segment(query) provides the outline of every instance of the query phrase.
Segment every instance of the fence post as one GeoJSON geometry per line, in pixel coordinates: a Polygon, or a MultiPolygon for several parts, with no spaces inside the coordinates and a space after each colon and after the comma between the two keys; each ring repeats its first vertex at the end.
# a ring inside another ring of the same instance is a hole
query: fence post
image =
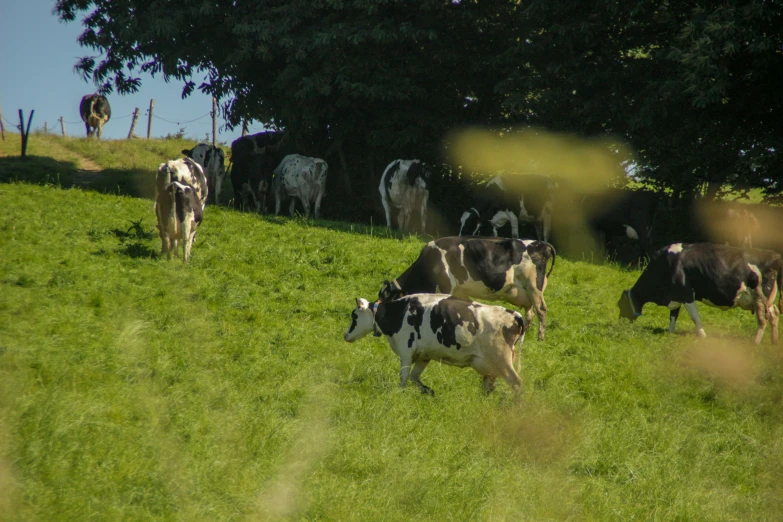
{"type": "Polygon", "coordinates": [[[23,110],[19,109],[20,128],[20,132],[22,136],[21,147],[21,157],[26,159],[26,150],[29,136],[29,132],[32,119],[33,118],[34,110],[32,110],[29,116],[26,131],[25,130],[24,123],[23,110]]]}
{"type": "Polygon", "coordinates": [[[5,141],[4,128],[2,115],[2,111],[0,108],[0,135],[2,136],[2,140],[5,141]]]}
{"type": "Polygon", "coordinates": [[[44,125],[44,134],[48,134],[48,124],[45,120],[44,125]]]}
{"type": "Polygon", "coordinates": [[[148,139],[150,139],[151,133],[151,125],[153,114],[154,103],[154,99],[150,99],[150,104],[148,117],[147,138],[148,139]]]}
{"type": "Polygon", "coordinates": [[[244,120],[242,124],[242,132],[241,136],[246,136],[248,133],[248,124],[246,120],[244,120]]]}
{"type": "Polygon", "coordinates": [[[212,146],[215,147],[216,141],[216,128],[217,106],[217,102],[215,97],[213,95],[212,100],[212,146]]]}
{"type": "Polygon", "coordinates": [[[61,115],[60,119],[61,129],[62,136],[65,137],[66,135],[64,123],[64,119],[61,115]]]}
{"type": "Polygon", "coordinates": [[[130,129],[128,134],[127,139],[131,139],[133,137],[133,133],[139,116],[139,108],[135,108],[132,119],[130,129]]]}

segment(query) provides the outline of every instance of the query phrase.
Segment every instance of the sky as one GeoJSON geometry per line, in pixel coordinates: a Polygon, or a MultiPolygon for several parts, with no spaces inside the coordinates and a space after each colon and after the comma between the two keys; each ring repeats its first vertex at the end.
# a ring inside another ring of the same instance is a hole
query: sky
{"type": "MultiPolygon", "coordinates": [[[[16,127],[19,121],[18,110],[23,109],[26,122],[31,110],[35,110],[30,131],[44,128],[45,121],[50,131],[60,132],[59,119],[64,118],[66,134],[72,136],[86,136],[85,127],[79,115],[79,103],[82,96],[97,91],[94,84],[81,78],[73,69],[79,58],[97,54],[93,49],[79,46],[77,39],[83,30],[82,21],[84,13],[73,22],[63,23],[53,14],[54,0],[0,0],[0,109],[5,127],[16,127]]],[[[154,106],[151,133],[152,137],[164,137],[185,128],[185,137],[198,141],[211,141],[211,96],[195,91],[183,101],[181,94],[183,84],[174,80],[167,84],[159,74],[154,78],[145,73],[139,73],[142,83],[138,93],[122,96],[115,92],[108,96],[112,112],[111,120],[103,128],[103,139],[125,139],[128,134],[134,109],[139,108],[139,118],[134,133],[139,136],[146,137],[150,100],[154,98],[154,106]]],[[[242,134],[240,128],[230,131],[225,129],[225,120],[218,118],[218,141],[228,144],[242,134]]],[[[250,124],[249,133],[260,132],[264,128],[259,124],[250,124]]],[[[202,77],[193,77],[198,86],[202,77]]]]}

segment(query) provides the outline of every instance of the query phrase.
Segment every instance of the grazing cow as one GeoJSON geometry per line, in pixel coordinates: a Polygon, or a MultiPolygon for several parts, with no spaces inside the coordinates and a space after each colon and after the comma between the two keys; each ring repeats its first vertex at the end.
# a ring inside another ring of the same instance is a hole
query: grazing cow
{"type": "Polygon", "coordinates": [[[486,183],[479,194],[477,204],[461,215],[459,235],[498,235],[498,229],[507,224],[511,225],[511,237],[519,238],[519,223],[531,223],[535,228],[538,240],[549,241],[552,219],[552,193],[556,184],[547,177],[535,175],[522,175],[520,176],[497,176],[486,183]]]}
{"type": "Polygon", "coordinates": [[[532,318],[533,313],[537,314],[539,324],[538,339],[543,341],[545,332],[545,320],[547,308],[543,296],[548,277],[554,267],[556,256],[555,248],[547,242],[528,240],[467,237],[446,237],[429,242],[422,250],[418,258],[405,272],[392,282],[385,281],[378,298],[384,301],[416,293],[448,293],[465,299],[472,298],[506,301],[527,311],[528,323],[532,318]],[[550,257],[553,263],[548,274],[546,270],[550,257]]]}
{"type": "Polygon", "coordinates": [[[305,217],[309,217],[310,211],[310,204],[314,202],[314,218],[319,219],[321,200],[325,191],[328,166],[325,160],[293,154],[285,156],[274,172],[273,189],[275,197],[275,214],[279,214],[281,203],[287,196],[291,198],[289,209],[290,216],[294,216],[296,197],[300,200],[305,210],[305,217]]]}
{"type": "Polygon", "coordinates": [[[395,300],[371,304],[363,298],[357,299],[350,326],[344,336],[345,341],[352,342],[374,332],[385,335],[392,349],[400,357],[400,387],[405,388],[409,376],[424,394],[434,395],[433,390],[421,382],[420,377],[431,360],[459,367],[471,367],[483,377],[483,386],[486,394],[494,390],[496,377],[503,377],[515,393],[520,391],[521,381],[513,362],[518,356],[514,346],[524,339],[526,328],[525,319],[518,313],[501,307],[477,303],[442,294],[415,294],[395,300]]]}
{"type": "Polygon", "coordinates": [[[782,303],[774,304],[775,296],[783,283],[783,262],[780,255],[771,251],[755,249],[744,249],[707,243],[696,243],[690,244],[676,243],[655,252],[647,266],[633,287],[623,292],[619,301],[620,317],[634,320],[641,315],[643,306],[649,302],[668,307],[670,311],[669,333],[673,331],[682,304],[696,325],[698,336],[706,336],[694,301],[702,301],[709,305],[726,309],[737,307],[755,312],[758,326],[754,341],[760,344],[768,319],[772,325],[772,343],[777,343],[779,307],[782,303]]]}
{"type": "Polygon", "coordinates": [[[87,137],[95,135],[99,139],[101,138],[103,125],[109,121],[111,114],[111,109],[108,101],[106,97],[97,93],[83,96],[80,103],[80,111],[81,119],[85,122],[87,137]]]}
{"type": "Polygon", "coordinates": [[[225,155],[221,148],[203,143],[199,143],[193,149],[185,149],[181,151],[185,156],[191,158],[201,166],[206,176],[210,194],[214,194],[214,203],[218,204],[223,181],[226,175],[225,166],[225,155]]]}
{"type": "Polygon", "coordinates": [[[284,142],[282,134],[274,131],[268,131],[241,137],[231,144],[231,180],[235,195],[234,202],[235,207],[239,208],[244,207],[266,212],[266,205],[267,195],[272,182],[274,169],[288,153],[293,152],[284,142]]]}
{"type": "Polygon", "coordinates": [[[420,212],[421,233],[426,232],[426,212],[429,192],[428,187],[431,170],[429,166],[419,160],[404,160],[400,159],[392,162],[387,166],[381,178],[379,189],[385,213],[388,229],[392,226],[391,211],[393,207],[399,209],[398,218],[398,225],[401,230],[409,230],[411,214],[415,211],[420,212]]]}
{"type": "Polygon", "coordinates": [[[603,243],[613,236],[619,233],[639,242],[640,257],[648,257],[650,250],[649,230],[651,226],[657,198],[654,192],[642,190],[634,190],[608,189],[598,194],[584,196],[581,203],[582,211],[591,230],[599,232],[604,238],[603,243]]]}

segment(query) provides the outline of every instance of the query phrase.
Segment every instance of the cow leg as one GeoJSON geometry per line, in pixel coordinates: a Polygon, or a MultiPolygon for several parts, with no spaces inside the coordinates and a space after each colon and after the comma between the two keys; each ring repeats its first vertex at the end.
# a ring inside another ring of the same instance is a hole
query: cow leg
{"type": "Polygon", "coordinates": [[[103,124],[102,120],[99,120],[96,130],[96,135],[97,139],[101,139],[102,133],[102,126],[103,124]]]}
{"type": "Polygon", "coordinates": [[[181,240],[183,243],[183,262],[187,263],[189,261],[193,242],[195,238],[195,230],[192,230],[192,226],[193,224],[190,219],[186,219],[182,225],[183,231],[182,229],[183,239],[181,240]]]}
{"type": "Polygon", "coordinates": [[[320,215],[320,211],[321,201],[324,194],[324,190],[319,190],[319,191],[316,197],[314,211],[314,217],[315,219],[319,219],[320,215]]]}
{"type": "Polygon", "coordinates": [[[385,197],[382,197],[382,204],[384,208],[387,225],[387,228],[391,228],[392,224],[391,217],[391,207],[389,203],[385,197]]]}
{"type": "Polygon", "coordinates": [[[434,396],[435,395],[433,390],[421,382],[420,377],[423,372],[426,368],[429,362],[428,360],[417,360],[414,364],[412,371],[410,375],[410,379],[418,386],[422,394],[425,394],[434,396]]]}
{"type": "Polygon", "coordinates": [[[512,389],[515,394],[519,393],[521,389],[522,381],[518,373],[514,369],[511,361],[507,361],[506,366],[502,368],[502,371],[501,375],[503,378],[512,389]]]}
{"type": "Polygon", "coordinates": [[[684,306],[686,309],[697,328],[697,335],[700,337],[706,337],[706,334],[703,328],[695,301],[690,303],[684,303],[684,306]]]}
{"type": "Polygon", "coordinates": [[[90,137],[90,127],[89,123],[85,122],[86,132],[86,136],[89,137],[90,137]]]}
{"type": "Polygon", "coordinates": [[[303,198],[299,198],[305,211],[305,218],[308,219],[310,214],[310,202],[303,198]]]}
{"type": "Polygon", "coordinates": [[[675,308],[670,310],[670,317],[668,333],[674,333],[675,329],[675,325],[680,311],[680,305],[675,308]]]}
{"type": "Polygon", "coordinates": [[[405,388],[407,384],[412,362],[409,356],[400,356],[400,388],[405,388]]]}
{"type": "Polygon", "coordinates": [[[281,199],[280,195],[276,192],[275,193],[275,215],[279,215],[280,211],[281,203],[281,199]]]}
{"type": "Polygon", "coordinates": [[[426,218],[428,199],[428,194],[425,194],[422,199],[421,206],[421,233],[423,236],[426,232],[426,218]]]}
{"type": "Polygon", "coordinates": [[[295,213],[295,207],[296,199],[293,197],[290,198],[289,211],[290,217],[293,218],[295,213]]]}
{"type": "Polygon", "coordinates": [[[552,213],[551,202],[546,202],[545,206],[543,218],[542,229],[543,241],[548,242],[550,237],[551,229],[552,213]]]}
{"type": "Polygon", "coordinates": [[[495,382],[496,378],[489,375],[484,375],[482,384],[485,394],[490,394],[495,388],[495,382]]]}
{"type": "Polygon", "coordinates": [[[757,288],[757,294],[755,308],[758,328],[754,340],[754,344],[759,344],[763,337],[767,322],[767,311],[766,300],[765,300],[761,290],[761,284],[757,288]]]}

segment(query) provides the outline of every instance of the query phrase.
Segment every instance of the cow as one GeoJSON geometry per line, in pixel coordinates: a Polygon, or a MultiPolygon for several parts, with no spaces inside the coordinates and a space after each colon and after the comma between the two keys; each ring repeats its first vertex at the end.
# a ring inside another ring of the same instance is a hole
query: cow
{"type": "Polygon", "coordinates": [[[216,205],[219,201],[223,181],[226,175],[225,164],[225,154],[221,148],[203,143],[199,143],[191,149],[183,149],[182,152],[185,156],[191,158],[201,166],[205,174],[210,193],[214,195],[214,201],[216,205]]]}
{"type": "Polygon", "coordinates": [[[543,294],[555,263],[556,253],[552,245],[543,241],[462,236],[440,238],[430,242],[423,248],[416,260],[405,272],[392,282],[385,281],[379,293],[379,300],[384,301],[416,293],[448,293],[465,299],[472,298],[505,301],[526,310],[528,323],[536,314],[539,324],[538,339],[543,341],[545,333],[545,320],[547,309],[543,294]],[[548,274],[546,270],[550,257],[553,263],[548,274]]]}
{"type": "Polygon", "coordinates": [[[101,138],[103,125],[109,121],[111,114],[111,109],[108,100],[105,96],[96,93],[83,96],[80,103],[80,115],[85,124],[87,137],[95,136],[99,139],[101,138]]]}
{"type": "Polygon", "coordinates": [[[284,157],[281,162],[274,171],[274,178],[272,184],[273,192],[275,196],[275,215],[279,214],[282,201],[287,197],[291,198],[289,209],[290,216],[294,216],[296,197],[300,200],[305,210],[305,217],[309,217],[310,211],[310,204],[314,202],[314,218],[319,219],[321,201],[325,191],[328,166],[325,160],[308,157],[297,154],[292,154],[284,157]]]}
{"type": "Polygon", "coordinates": [[[171,250],[177,257],[179,250],[178,245],[182,244],[183,254],[183,262],[189,261],[197,230],[203,219],[203,209],[195,188],[191,185],[175,181],[166,185],[164,191],[158,194],[156,201],[156,211],[158,218],[158,226],[162,243],[162,253],[166,253],[167,259],[171,260],[171,250]]]}
{"type": "Polygon", "coordinates": [[[185,262],[189,259],[196,232],[202,220],[208,194],[207,180],[200,165],[188,157],[169,161],[160,164],[156,175],[154,211],[157,219],[157,226],[162,245],[160,250],[170,259],[171,249],[178,255],[177,241],[182,239],[185,262]]]}
{"type": "Polygon", "coordinates": [[[583,197],[581,203],[581,210],[591,231],[599,233],[602,237],[601,243],[604,244],[614,236],[621,234],[638,241],[640,257],[644,258],[648,257],[650,250],[649,232],[652,225],[657,197],[654,192],[643,190],[607,189],[597,194],[590,194],[583,197]]]}
{"type": "Polygon", "coordinates": [[[521,380],[513,365],[518,356],[515,346],[523,340],[526,330],[525,318],[517,312],[500,307],[473,302],[442,294],[414,294],[395,300],[371,303],[362,298],[356,299],[356,307],[351,314],[351,323],[344,336],[344,341],[353,342],[372,332],[385,335],[392,349],[400,358],[400,388],[406,387],[409,376],[423,394],[435,395],[433,390],[421,382],[420,377],[430,361],[434,360],[458,367],[471,367],[483,377],[483,387],[486,394],[494,390],[496,377],[502,377],[517,394],[521,389],[521,380]]]}
{"type": "Polygon", "coordinates": [[[252,208],[259,212],[266,212],[266,205],[267,195],[272,182],[274,170],[288,153],[293,152],[281,133],[273,131],[266,131],[261,133],[240,137],[231,144],[231,180],[234,191],[234,206],[238,208],[252,208]]]}
{"type": "Polygon", "coordinates": [[[618,305],[621,317],[633,321],[640,316],[644,305],[649,302],[670,308],[669,332],[673,334],[680,307],[684,305],[695,325],[699,336],[706,336],[694,301],[701,301],[709,305],[725,309],[737,307],[755,312],[758,326],[754,341],[760,344],[768,319],[772,326],[772,343],[776,344],[778,340],[778,319],[781,302],[775,305],[775,296],[783,283],[783,262],[779,253],[757,249],[745,249],[708,243],[675,243],[656,251],[644,271],[631,289],[622,292],[618,305]]]}
{"type": "Polygon", "coordinates": [[[388,228],[392,228],[392,219],[391,212],[393,207],[399,209],[398,218],[399,229],[406,231],[410,229],[411,214],[415,211],[420,214],[421,233],[426,232],[426,213],[429,193],[428,187],[431,170],[429,166],[418,159],[410,160],[397,159],[388,165],[381,176],[379,190],[388,228]]]}

